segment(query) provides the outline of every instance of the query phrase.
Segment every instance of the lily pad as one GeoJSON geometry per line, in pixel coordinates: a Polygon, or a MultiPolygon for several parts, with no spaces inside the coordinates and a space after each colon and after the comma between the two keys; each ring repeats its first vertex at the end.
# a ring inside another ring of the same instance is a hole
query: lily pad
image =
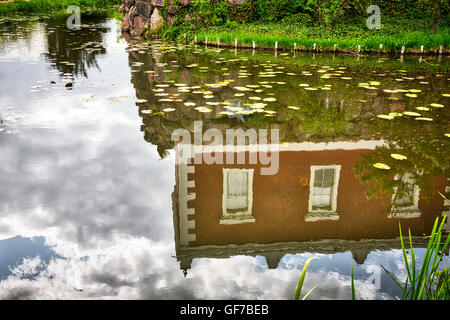
{"type": "Polygon", "coordinates": [[[394,119],[394,116],[387,115],[381,114],[376,116],[381,119],[391,120],[394,119]]]}
{"type": "Polygon", "coordinates": [[[375,163],[372,165],[376,168],[384,170],[389,170],[390,168],[391,167],[383,163],[375,163]]]}
{"type": "Polygon", "coordinates": [[[414,112],[408,111],[404,111],[403,114],[408,116],[419,117],[421,116],[421,114],[414,112]]]}
{"type": "Polygon", "coordinates": [[[393,153],[392,155],[391,153],[391,157],[397,160],[403,160],[407,159],[407,157],[403,155],[399,154],[397,154],[393,153]]]}

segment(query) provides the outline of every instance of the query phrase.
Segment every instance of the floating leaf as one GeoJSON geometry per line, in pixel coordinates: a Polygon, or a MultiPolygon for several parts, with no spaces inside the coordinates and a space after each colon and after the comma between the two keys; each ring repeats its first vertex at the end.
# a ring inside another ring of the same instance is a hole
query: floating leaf
{"type": "Polygon", "coordinates": [[[437,108],[444,108],[444,105],[436,103],[431,103],[430,106],[437,108]]]}
{"type": "Polygon", "coordinates": [[[403,160],[407,159],[407,157],[403,155],[399,154],[393,154],[395,153],[391,154],[391,157],[397,160],[403,160]]]}
{"type": "Polygon", "coordinates": [[[432,118],[422,117],[418,117],[414,119],[416,120],[429,121],[433,121],[433,119],[432,118]]]}
{"type": "Polygon", "coordinates": [[[377,117],[383,119],[390,120],[394,119],[394,116],[387,115],[381,114],[379,115],[377,115],[377,117]]]}
{"type": "Polygon", "coordinates": [[[234,87],[235,90],[242,91],[250,91],[250,89],[246,87],[234,87]]]}
{"type": "Polygon", "coordinates": [[[387,165],[383,163],[376,163],[372,165],[374,166],[374,167],[379,169],[388,170],[391,168],[387,165]]]}
{"type": "Polygon", "coordinates": [[[421,116],[421,114],[414,112],[408,111],[404,111],[403,114],[409,116],[417,117],[421,116]]]}

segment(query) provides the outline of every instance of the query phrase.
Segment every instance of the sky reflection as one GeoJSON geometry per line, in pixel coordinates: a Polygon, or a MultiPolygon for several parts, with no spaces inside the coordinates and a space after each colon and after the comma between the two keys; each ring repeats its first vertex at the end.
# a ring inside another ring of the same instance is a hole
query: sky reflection
{"type": "MultiPolygon", "coordinates": [[[[350,262],[353,258],[351,251],[331,254],[315,253],[286,254],[276,268],[269,268],[264,256],[237,255],[226,258],[195,258],[185,278],[175,255],[175,238],[171,196],[175,186],[175,164],[173,151],[164,159],[160,159],[157,147],[145,141],[141,130],[142,120],[135,105],[136,93],[131,81],[127,43],[119,37],[119,24],[108,20],[105,29],[97,31],[103,40],[105,51],[96,56],[96,63],[74,77],[74,89],[68,91],[64,86],[68,80],[53,72],[42,52],[49,50],[45,45],[45,28],[38,24],[28,41],[21,40],[1,45],[0,54],[0,117],[6,125],[0,136],[0,263],[0,299],[292,299],[303,262],[310,256],[318,257],[311,265],[305,284],[306,289],[320,283],[311,295],[311,299],[350,299],[350,262]]],[[[367,281],[381,263],[401,278],[405,276],[400,250],[373,251],[355,268],[357,293],[361,299],[392,299],[399,294],[385,274],[381,275],[381,291],[367,281]]]]}

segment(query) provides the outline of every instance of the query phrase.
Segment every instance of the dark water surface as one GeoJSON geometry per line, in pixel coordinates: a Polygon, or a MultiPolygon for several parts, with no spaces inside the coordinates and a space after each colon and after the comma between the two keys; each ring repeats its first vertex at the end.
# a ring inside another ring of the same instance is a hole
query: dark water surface
{"type": "MultiPolygon", "coordinates": [[[[350,299],[350,263],[354,263],[357,297],[364,299],[394,299],[402,293],[380,267],[380,264],[403,281],[406,276],[398,234],[398,220],[413,232],[419,260],[423,258],[425,241],[420,238],[430,232],[435,218],[448,213],[449,181],[449,79],[447,58],[391,58],[297,54],[267,51],[242,51],[179,45],[173,43],[133,41],[121,35],[119,22],[101,16],[82,16],[82,29],[68,31],[64,19],[0,17],[0,298],[125,299],[292,299],[304,261],[313,255],[304,286],[306,290],[318,284],[309,299],[350,299]],[[171,133],[178,128],[193,130],[195,121],[200,121],[204,129],[279,129],[279,171],[273,176],[259,176],[260,165],[197,164],[190,169],[177,164],[171,133]],[[254,168],[254,176],[245,175],[247,185],[231,174],[224,183],[225,169],[254,168]],[[240,223],[232,219],[244,206],[254,221],[240,223]],[[389,166],[388,170],[372,166],[377,163],[389,166]],[[234,190],[223,195],[225,185],[234,190]],[[406,156],[403,161],[390,154],[406,156]],[[386,114],[390,120],[377,117],[386,114]]],[[[450,265],[448,251],[442,265],[450,265]]]]}

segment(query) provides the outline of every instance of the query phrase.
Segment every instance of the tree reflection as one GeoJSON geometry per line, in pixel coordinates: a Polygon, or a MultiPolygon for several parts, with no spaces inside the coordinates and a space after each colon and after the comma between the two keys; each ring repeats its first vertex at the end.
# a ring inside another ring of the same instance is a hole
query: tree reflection
{"type": "Polygon", "coordinates": [[[405,117],[398,118],[393,121],[378,120],[371,124],[370,129],[383,132],[383,137],[387,142],[386,146],[376,148],[374,152],[361,155],[362,159],[356,163],[354,168],[355,172],[360,178],[361,182],[371,184],[367,194],[368,198],[389,196],[392,200],[397,201],[399,206],[406,204],[414,191],[411,186],[412,184],[420,188],[421,197],[428,198],[436,196],[433,178],[441,176],[450,178],[450,165],[448,154],[450,147],[450,140],[444,136],[450,119],[448,113],[436,111],[434,122],[426,123],[405,117]],[[376,163],[383,163],[389,166],[389,170],[378,169],[372,165],[376,163]],[[407,157],[403,160],[393,159],[392,154],[400,154],[407,157]]]}
{"type": "Polygon", "coordinates": [[[87,78],[87,70],[94,67],[99,68],[97,61],[98,56],[106,53],[103,43],[103,35],[109,30],[104,25],[107,18],[104,13],[92,13],[81,16],[83,24],[80,30],[72,30],[68,29],[65,23],[65,17],[49,18],[45,26],[45,30],[48,46],[48,51],[45,55],[52,65],[63,74],[81,75],[87,78]]]}

